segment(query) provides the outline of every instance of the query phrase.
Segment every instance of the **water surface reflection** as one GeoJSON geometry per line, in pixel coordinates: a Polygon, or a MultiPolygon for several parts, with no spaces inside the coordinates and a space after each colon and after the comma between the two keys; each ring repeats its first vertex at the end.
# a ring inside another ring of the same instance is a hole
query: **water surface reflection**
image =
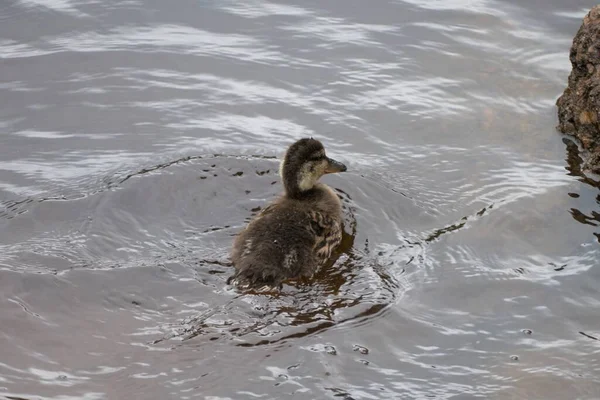
{"type": "Polygon", "coordinates": [[[0,62],[2,66],[0,130],[0,394],[11,399],[204,398],[343,398],[347,399],[600,398],[597,310],[600,306],[598,177],[584,175],[576,144],[555,133],[555,100],[567,84],[569,44],[590,4],[580,0],[568,3],[506,0],[382,1],[376,7],[360,2],[206,2],[25,0],[0,5],[0,62]],[[226,284],[231,271],[228,256],[233,234],[279,193],[278,158],[289,143],[302,136],[314,136],[350,168],[348,174],[324,178],[344,200],[345,237],[337,258],[312,281],[293,282],[275,293],[238,293],[226,284]]]}

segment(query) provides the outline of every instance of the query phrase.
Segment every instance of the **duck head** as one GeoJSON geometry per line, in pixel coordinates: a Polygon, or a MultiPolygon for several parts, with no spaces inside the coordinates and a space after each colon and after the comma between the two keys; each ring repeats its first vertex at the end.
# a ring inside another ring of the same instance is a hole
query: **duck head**
{"type": "Polygon", "coordinates": [[[322,175],[332,173],[343,172],[347,170],[346,166],[342,163],[327,157],[325,150],[321,142],[312,138],[305,138],[297,141],[289,147],[280,166],[280,173],[286,193],[290,197],[298,197],[313,188],[322,175]]]}

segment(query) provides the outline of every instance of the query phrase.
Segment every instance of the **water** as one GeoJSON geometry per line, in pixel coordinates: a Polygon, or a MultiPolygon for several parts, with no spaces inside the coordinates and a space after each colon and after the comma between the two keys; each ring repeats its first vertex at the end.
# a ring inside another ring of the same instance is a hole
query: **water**
{"type": "Polygon", "coordinates": [[[557,133],[555,101],[567,83],[570,43],[591,3],[582,1],[411,0],[303,2],[10,0],[0,5],[0,304],[0,396],[9,399],[327,399],[600,399],[600,338],[599,205],[597,177],[582,175],[576,146],[557,133]],[[225,284],[231,272],[228,255],[233,236],[257,211],[281,191],[276,160],[293,140],[311,135],[323,141],[330,155],[349,165],[349,172],[324,178],[343,198],[346,230],[339,258],[309,285],[286,286],[280,294],[238,294],[225,284]]]}

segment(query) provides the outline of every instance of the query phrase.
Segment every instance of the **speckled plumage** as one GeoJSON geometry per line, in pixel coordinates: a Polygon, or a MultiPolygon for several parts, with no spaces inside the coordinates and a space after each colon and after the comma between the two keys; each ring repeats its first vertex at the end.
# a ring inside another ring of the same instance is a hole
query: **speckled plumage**
{"type": "Polygon", "coordinates": [[[336,247],[340,244],[342,236],[342,213],[341,202],[333,190],[325,184],[317,182],[322,175],[328,173],[346,171],[346,166],[327,157],[321,143],[313,138],[300,140],[290,146],[281,164],[280,172],[285,190],[284,194],[267,207],[249,223],[245,229],[239,233],[234,242],[231,258],[236,271],[232,278],[232,283],[249,287],[276,286],[286,279],[312,276],[329,258],[336,247]]]}

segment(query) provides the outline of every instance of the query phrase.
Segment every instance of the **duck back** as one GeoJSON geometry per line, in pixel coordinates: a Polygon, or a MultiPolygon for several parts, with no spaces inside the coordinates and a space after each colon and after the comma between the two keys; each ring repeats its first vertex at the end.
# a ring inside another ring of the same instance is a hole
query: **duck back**
{"type": "Polygon", "coordinates": [[[313,275],[316,271],[329,257],[332,251],[341,241],[341,231],[342,215],[340,200],[327,185],[320,184],[301,198],[290,198],[284,195],[262,211],[235,239],[232,254],[232,260],[236,270],[233,280],[236,284],[249,286],[268,285],[278,285],[286,279],[313,275]]]}

